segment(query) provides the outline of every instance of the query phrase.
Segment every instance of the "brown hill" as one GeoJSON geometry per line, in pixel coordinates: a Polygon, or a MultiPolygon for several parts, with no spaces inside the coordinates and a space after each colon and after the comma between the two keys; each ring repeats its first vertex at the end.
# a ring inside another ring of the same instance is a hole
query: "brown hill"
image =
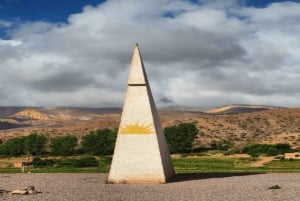
{"type": "Polygon", "coordinates": [[[275,109],[256,112],[237,114],[204,116],[197,118],[197,123],[201,131],[202,141],[199,137],[199,143],[205,143],[206,139],[207,141],[206,145],[213,141],[222,142],[228,141],[238,146],[253,143],[289,143],[295,147],[300,147],[300,108],[296,109],[275,109]]]}
{"type": "Polygon", "coordinates": [[[12,116],[12,117],[24,119],[35,120],[50,120],[50,118],[45,114],[36,110],[37,109],[25,109],[25,110],[18,112],[13,115],[12,116]]]}
{"type": "Polygon", "coordinates": [[[264,106],[262,105],[248,105],[236,104],[234,105],[227,105],[212,109],[206,111],[206,113],[213,114],[236,114],[245,113],[263,111],[265,110],[278,109],[283,107],[264,106]]]}
{"type": "MultiPolygon", "coordinates": [[[[167,110],[161,110],[159,113],[163,127],[169,126],[183,122],[195,122],[200,130],[198,138],[195,142],[195,147],[209,147],[212,142],[225,143],[229,143],[237,148],[249,143],[289,143],[294,147],[300,147],[300,108],[289,109],[283,108],[274,108],[266,110],[248,113],[230,114],[209,114],[197,111],[167,110]]],[[[0,139],[5,140],[14,137],[27,135],[34,132],[43,134],[49,137],[71,134],[80,137],[87,134],[91,131],[100,128],[117,128],[119,124],[121,110],[117,108],[94,109],[78,108],[34,108],[34,111],[30,110],[22,113],[17,115],[1,115],[0,109],[0,139]],[[7,123],[1,131],[1,117],[4,122],[8,122],[11,118],[12,128],[7,123]]]]}

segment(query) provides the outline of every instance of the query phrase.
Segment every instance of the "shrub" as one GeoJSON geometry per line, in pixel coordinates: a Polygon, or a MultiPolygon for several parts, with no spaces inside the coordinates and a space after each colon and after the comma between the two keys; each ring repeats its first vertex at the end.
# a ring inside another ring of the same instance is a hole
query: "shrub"
{"type": "Polygon", "coordinates": [[[269,189],[280,189],[282,188],[278,185],[274,185],[268,188],[269,189]]]}
{"type": "Polygon", "coordinates": [[[103,156],[105,157],[101,157],[99,161],[99,169],[101,169],[105,172],[108,172],[111,164],[112,158],[111,156],[103,156]]]}
{"type": "Polygon", "coordinates": [[[180,124],[167,127],[164,128],[164,132],[169,149],[171,153],[182,153],[190,151],[192,147],[192,145],[198,133],[198,130],[194,123],[181,123],[180,124]]]}
{"type": "Polygon", "coordinates": [[[71,159],[67,158],[65,159],[57,160],[56,162],[56,166],[59,167],[74,167],[76,159],[71,159]]]}
{"type": "Polygon", "coordinates": [[[63,159],[57,162],[57,166],[60,167],[73,167],[78,168],[89,167],[98,166],[98,160],[94,157],[82,157],[84,158],[76,159],[63,159]]]}
{"type": "Polygon", "coordinates": [[[219,150],[226,151],[233,147],[233,143],[229,141],[224,140],[222,141],[216,142],[216,149],[219,150]]]}
{"type": "Polygon", "coordinates": [[[88,154],[97,155],[108,155],[113,153],[114,148],[117,134],[117,130],[103,129],[99,130],[93,131],[87,135],[82,137],[82,141],[81,143],[83,151],[88,154]]]}
{"type": "Polygon", "coordinates": [[[52,167],[54,165],[54,161],[51,159],[42,159],[38,157],[34,157],[36,158],[33,158],[32,163],[33,167],[37,168],[42,167],[52,167]]]}
{"type": "Polygon", "coordinates": [[[84,157],[77,160],[76,159],[75,166],[76,167],[89,167],[98,166],[98,161],[95,157],[87,156],[89,157],[84,157]]]}
{"type": "Polygon", "coordinates": [[[70,135],[68,136],[58,137],[51,139],[50,147],[51,149],[51,154],[54,155],[60,155],[64,156],[73,155],[75,152],[75,148],[77,144],[78,139],[74,136],[70,136],[70,135]]]}
{"type": "Polygon", "coordinates": [[[271,146],[269,147],[268,147],[265,153],[267,156],[275,156],[279,154],[278,149],[277,151],[276,147],[271,146]]]}
{"type": "Polygon", "coordinates": [[[254,157],[265,154],[265,155],[270,156],[274,156],[288,152],[292,151],[290,145],[288,144],[277,144],[273,145],[269,144],[253,144],[244,148],[243,153],[246,153],[254,157]]]}
{"type": "Polygon", "coordinates": [[[292,152],[291,146],[287,143],[286,144],[280,143],[278,144],[275,145],[275,146],[278,151],[279,154],[283,154],[288,152],[292,152]]]}

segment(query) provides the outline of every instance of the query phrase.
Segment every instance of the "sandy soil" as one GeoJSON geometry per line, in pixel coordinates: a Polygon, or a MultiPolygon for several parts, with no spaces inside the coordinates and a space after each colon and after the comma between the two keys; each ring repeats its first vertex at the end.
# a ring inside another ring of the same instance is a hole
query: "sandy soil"
{"type": "Polygon", "coordinates": [[[265,165],[263,164],[273,161],[275,157],[259,157],[258,161],[256,161],[252,163],[251,164],[252,167],[260,167],[265,165]]]}
{"type": "Polygon", "coordinates": [[[171,183],[163,184],[105,184],[107,174],[0,174],[0,200],[10,201],[13,200],[39,201],[43,200],[64,201],[83,201],[106,200],[124,200],[128,201],[137,200],[147,201],[166,200],[185,200],[189,201],[193,200],[210,201],[279,201],[299,201],[300,178],[300,174],[294,174],[287,173],[283,174],[236,174],[232,175],[228,174],[184,174],[176,175],[171,183]],[[16,189],[25,188],[31,185],[35,186],[36,190],[43,193],[32,195],[11,195],[7,193],[1,193],[1,190],[7,190],[11,191],[16,189]],[[279,185],[282,189],[270,190],[268,188],[274,185],[279,185]]]}

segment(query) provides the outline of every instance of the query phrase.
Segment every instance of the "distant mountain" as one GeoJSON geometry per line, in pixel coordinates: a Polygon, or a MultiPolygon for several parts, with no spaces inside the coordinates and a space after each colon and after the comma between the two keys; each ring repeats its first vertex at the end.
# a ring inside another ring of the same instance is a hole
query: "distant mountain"
{"type": "Polygon", "coordinates": [[[118,127],[120,118],[121,110],[120,108],[84,108],[62,107],[0,107],[0,139],[4,140],[13,137],[27,135],[31,133],[40,133],[52,136],[69,134],[73,134],[79,136],[85,135],[91,131],[100,128],[113,128],[118,127]]]}
{"type": "Polygon", "coordinates": [[[246,113],[262,111],[267,110],[278,109],[283,107],[264,106],[262,105],[248,105],[236,104],[234,105],[227,105],[212,109],[205,111],[206,113],[213,114],[233,114],[246,113]]]}
{"type": "Polygon", "coordinates": [[[41,112],[36,109],[27,109],[23,110],[14,114],[13,116],[12,114],[12,117],[21,118],[32,120],[50,120],[49,116],[41,112]]]}
{"type": "MultiPolygon", "coordinates": [[[[203,112],[197,109],[193,110],[189,107],[187,111],[180,108],[164,109],[159,111],[160,120],[163,127],[169,126],[183,122],[194,122],[197,126],[199,130],[199,135],[194,144],[195,147],[209,147],[212,142],[226,143],[230,143],[237,147],[251,143],[289,143],[294,147],[300,147],[300,108],[285,108],[265,106],[249,105],[228,105],[203,112]]],[[[118,128],[120,122],[121,112],[121,108],[80,108],[60,107],[50,108],[0,107],[0,139],[4,141],[13,137],[24,136],[33,133],[43,134],[51,137],[71,134],[80,138],[92,131],[100,128],[118,128]]]]}
{"type": "Polygon", "coordinates": [[[0,117],[3,117],[11,115],[21,111],[27,109],[27,107],[10,107],[0,106],[0,117]]]}

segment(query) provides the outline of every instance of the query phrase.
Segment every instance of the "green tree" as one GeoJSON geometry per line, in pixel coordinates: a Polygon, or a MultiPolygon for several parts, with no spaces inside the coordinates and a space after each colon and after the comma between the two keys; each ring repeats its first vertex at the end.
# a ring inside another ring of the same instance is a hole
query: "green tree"
{"type": "Polygon", "coordinates": [[[11,156],[19,156],[24,154],[24,137],[20,138],[14,138],[10,139],[5,143],[1,145],[1,149],[0,149],[1,154],[11,156]]]}
{"type": "Polygon", "coordinates": [[[276,147],[271,146],[269,147],[268,147],[265,153],[267,156],[276,156],[278,153],[278,149],[277,151],[276,147]]]}
{"type": "Polygon", "coordinates": [[[78,139],[74,136],[73,136],[67,135],[69,136],[64,136],[60,137],[52,138],[50,144],[51,154],[54,155],[60,155],[64,156],[73,155],[75,152],[75,148],[77,144],[78,139]]]}
{"type": "Polygon", "coordinates": [[[91,131],[88,135],[82,137],[82,141],[81,143],[83,151],[88,154],[99,155],[108,155],[113,153],[115,143],[117,134],[117,130],[103,129],[99,129],[95,131],[91,131]]]}
{"type": "Polygon", "coordinates": [[[47,141],[47,139],[46,137],[42,135],[38,135],[34,133],[35,134],[30,134],[29,136],[25,137],[24,142],[24,152],[27,153],[34,155],[39,155],[44,153],[45,151],[45,145],[47,141]]]}
{"type": "Polygon", "coordinates": [[[198,130],[194,123],[181,123],[180,124],[167,127],[164,128],[164,132],[169,149],[171,153],[179,153],[191,151],[192,145],[198,133],[198,130]]]}
{"type": "Polygon", "coordinates": [[[279,154],[285,154],[283,153],[293,152],[292,148],[291,148],[290,144],[286,143],[279,143],[275,145],[276,149],[278,150],[279,154]]]}

